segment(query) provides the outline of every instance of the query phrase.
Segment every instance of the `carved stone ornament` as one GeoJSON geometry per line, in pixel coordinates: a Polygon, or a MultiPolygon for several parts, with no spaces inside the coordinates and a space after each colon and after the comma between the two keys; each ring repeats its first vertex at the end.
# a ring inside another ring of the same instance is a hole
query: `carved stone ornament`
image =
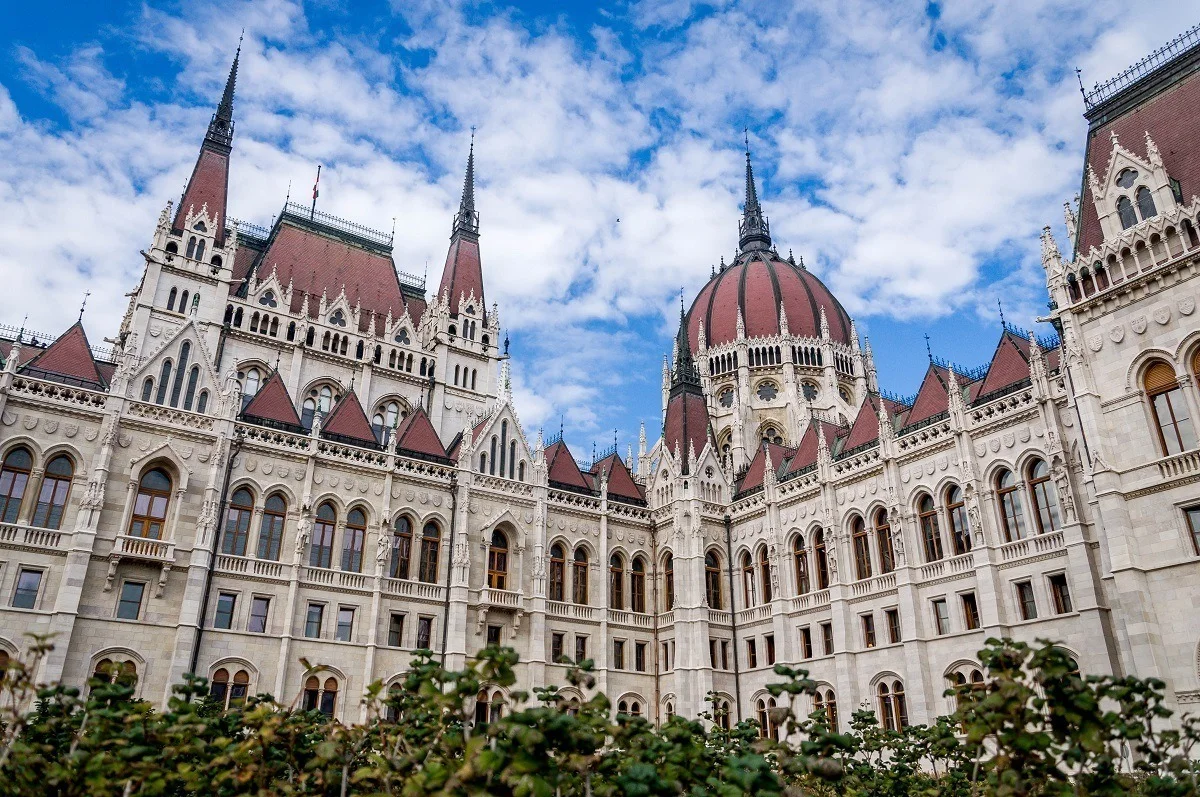
{"type": "Polygon", "coordinates": [[[37,427],[39,420],[38,416],[24,416],[22,424],[26,430],[32,431],[37,427]]]}
{"type": "Polygon", "coordinates": [[[1118,344],[1123,340],[1125,333],[1123,325],[1118,324],[1110,329],[1109,333],[1109,337],[1112,342],[1118,344]]]}
{"type": "Polygon", "coordinates": [[[258,464],[256,458],[247,458],[244,464],[244,468],[247,472],[251,473],[255,472],[258,464]]]}
{"type": "Polygon", "coordinates": [[[1160,325],[1165,325],[1170,321],[1171,315],[1171,308],[1167,304],[1153,310],[1154,320],[1160,325]]]}
{"type": "Polygon", "coordinates": [[[64,426],[64,433],[67,438],[74,438],[77,434],[79,430],[79,426],[77,424],[69,423],[64,426]]]}
{"type": "Polygon", "coordinates": [[[1141,335],[1146,331],[1147,325],[1147,320],[1145,316],[1139,315],[1131,320],[1130,325],[1135,334],[1141,335]]]}
{"type": "Polygon", "coordinates": [[[1088,340],[1088,346],[1091,351],[1098,352],[1103,348],[1103,336],[1098,334],[1091,336],[1088,340]]]}
{"type": "Polygon", "coordinates": [[[1188,316],[1194,312],[1196,305],[1195,298],[1190,296],[1179,299],[1177,306],[1181,315],[1188,316]]]}

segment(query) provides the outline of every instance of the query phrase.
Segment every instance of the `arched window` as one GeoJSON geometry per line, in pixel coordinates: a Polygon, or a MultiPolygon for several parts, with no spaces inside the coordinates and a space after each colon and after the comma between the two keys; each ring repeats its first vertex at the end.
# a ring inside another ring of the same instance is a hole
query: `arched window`
{"type": "Polygon", "coordinates": [[[189,295],[189,291],[185,290],[181,294],[178,308],[178,312],[182,313],[186,313],[188,308],[189,295]]]}
{"type": "Polygon", "coordinates": [[[170,396],[170,406],[178,408],[180,396],[183,386],[184,374],[187,367],[190,355],[191,345],[190,341],[185,341],[180,348],[179,360],[170,396]]]}
{"type": "MultiPolygon", "coordinates": [[[[243,317],[243,309],[239,307],[235,310],[233,321],[233,327],[240,328],[242,323],[243,317]]],[[[311,340],[310,343],[311,346],[311,340]]]]}
{"type": "Polygon", "coordinates": [[[188,241],[186,248],[186,258],[194,258],[196,250],[196,246],[197,240],[195,236],[191,236],[188,241]]]}
{"type": "Polygon", "coordinates": [[[334,534],[336,523],[336,513],[331,503],[324,503],[318,509],[315,519],[310,554],[310,566],[320,568],[331,568],[334,534]]]}
{"type": "Polygon", "coordinates": [[[1147,370],[1144,379],[1145,390],[1150,401],[1160,445],[1164,455],[1171,455],[1195,448],[1197,444],[1196,437],[1188,409],[1173,368],[1165,362],[1154,362],[1147,370]]]}
{"type": "Polygon", "coordinates": [[[390,578],[409,579],[413,535],[413,527],[409,517],[401,516],[396,519],[394,524],[391,545],[391,555],[389,573],[390,578]]]}
{"type": "Polygon", "coordinates": [[[946,492],[947,515],[951,533],[952,544],[954,555],[965,554],[971,550],[971,536],[963,494],[961,488],[956,485],[950,487],[946,492]]]}
{"type": "Polygon", "coordinates": [[[143,383],[141,397],[142,402],[148,402],[152,399],[154,387],[154,378],[147,376],[143,383]]]}
{"type": "Polygon", "coordinates": [[[207,409],[208,397],[208,390],[201,390],[197,401],[196,410],[199,413],[203,414],[207,409]]]}
{"type": "Polygon", "coordinates": [[[162,405],[166,400],[169,383],[172,371],[172,361],[168,359],[162,363],[159,379],[159,385],[155,399],[155,403],[162,405]]]}
{"type": "Polygon", "coordinates": [[[128,532],[130,536],[161,539],[166,518],[172,484],[171,479],[162,468],[154,468],[147,471],[140,479],[128,532]]]}
{"type": "Polygon", "coordinates": [[[891,530],[889,521],[885,510],[879,509],[875,514],[874,526],[879,556],[880,573],[891,573],[895,568],[895,557],[891,530]]]}
{"type": "Polygon", "coordinates": [[[556,543],[551,547],[549,567],[549,600],[560,601],[565,601],[565,551],[562,543],[556,543]]]}
{"type": "Polygon", "coordinates": [[[355,508],[348,513],[344,533],[341,563],[341,570],[351,572],[361,572],[365,542],[367,520],[365,514],[361,509],[355,508]]]}
{"type": "Polygon", "coordinates": [[[280,555],[287,508],[285,499],[279,494],[275,493],[268,497],[266,501],[260,525],[257,558],[266,560],[277,561],[280,555]]]}
{"type": "Polygon", "coordinates": [[[191,411],[194,403],[195,394],[200,374],[200,369],[198,365],[194,365],[190,370],[184,397],[183,408],[188,411],[191,411]]]}
{"type": "Polygon", "coordinates": [[[852,522],[852,541],[854,556],[856,578],[860,580],[870,578],[872,574],[872,568],[870,554],[869,538],[865,522],[861,516],[855,516],[852,522]]]}
{"type": "Polygon", "coordinates": [[[794,572],[797,594],[806,594],[811,590],[807,553],[802,536],[798,534],[793,538],[793,552],[794,572]]]}
{"type": "Polygon", "coordinates": [[[482,727],[488,723],[489,709],[489,698],[486,690],[480,690],[476,696],[474,716],[474,724],[478,727],[482,727]]]}
{"type": "Polygon", "coordinates": [[[996,476],[996,484],[997,498],[1000,506],[1003,530],[1006,543],[1025,538],[1025,525],[1024,512],[1018,484],[1014,475],[1010,470],[1004,469],[996,476]]]}
{"type": "Polygon", "coordinates": [[[440,529],[436,522],[430,521],[423,528],[421,544],[421,555],[419,565],[419,579],[426,583],[436,583],[438,575],[439,552],[440,542],[440,529]]]}
{"type": "Polygon", "coordinates": [[[673,557],[671,553],[667,553],[663,560],[664,568],[664,598],[665,606],[664,611],[669,611],[673,609],[675,596],[674,591],[673,562],[673,557]]]}
{"type": "Polygon", "coordinates": [[[761,587],[761,593],[764,603],[770,602],[773,597],[772,590],[769,555],[768,549],[764,546],[759,549],[759,575],[761,587]]]}
{"type": "Polygon", "coordinates": [[[1057,530],[1060,525],[1059,505],[1055,486],[1050,477],[1050,470],[1044,460],[1038,459],[1031,463],[1028,469],[1029,488],[1034,510],[1033,514],[1037,527],[1038,534],[1046,534],[1057,530]]]}
{"type": "Polygon", "coordinates": [[[488,554],[487,581],[489,589],[507,590],[508,540],[504,532],[496,528],[492,533],[488,554]]]}
{"type": "Polygon", "coordinates": [[[177,297],[177,288],[172,287],[169,292],[168,296],[167,307],[166,309],[169,311],[173,311],[177,297]]]}
{"type": "Polygon", "coordinates": [[[610,558],[610,577],[609,608],[620,610],[624,610],[624,561],[620,553],[614,553],[610,558]]]}
{"type": "Polygon", "coordinates": [[[756,703],[756,708],[757,720],[759,727],[759,736],[765,738],[769,732],[769,717],[767,707],[766,699],[759,698],[756,703]]]}
{"type": "Polygon", "coordinates": [[[239,705],[244,702],[248,694],[250,679],[246,670],[238,670],[233,676],[231,681],[229,671],[225,668],[220,668],[213,675],[210,685],[210,698],[224,709],[239,705]]]}
{"type": "Polygon", "coordinates": [[[823,529],[818,529],[815,533],[813,539],[814,554],[816,567],[817,583],[817,588],[822,590],[828,588],[830,580],[829,575],[828,559],[823,529]]]}
{"type": "Polygon", "coordinates": [[[645,562],[640,556],[634,558],[631,565],[630,584],[631,610],[635,612],[645,613],[645,562]]]}
{"type": "Polygon", "coordinates": [[[895,679],[890,685],[885,682],[881,682],[878,687],[880,723],[885,730],[899,731],[907,727],[909,723],[903,685],[901,681],[895,679]]]}
{"type": "Polygon", "coordinates": [[[743,552],[740,561],[743,585],[743,595],[744,607],[747,608],[757,605],[757,592],[756,587],[753,561],[749,552],[743,552]]]}
{"type": "Polygon", "coordinates": [[[1144,186],[1137,188],[1136,196],[1138,211],[1143,221],[1144,220],[1155,217],[1157,212],[1153,197],[1149,189],[1144,186]]]}
{"type": "Polygon", "coordinates": [[[245,397],[253,397],[259,390],[261,383],[261,375],[257,368],[250,368],[245,372],[243,393],[245,397]]]}
{"type": "Polygon", "coordinates": [[[318,676],[314,675],[306,679],[304,692],[303,707],[305,711],[318,711],[326,717],[333,718],[336,708],[338,681],[332,677],[327,678],[322,685],[318,676]]]}
{"type": "Polygon", "coordinates": [[[248,489],[239,488],[232,496],[228,510],[221,548],[223,555],[245,556],[248,539],[250,524],[253,511],[253,497],[248,489]]]}
{"type": "Polygon", "coordinates": [[[59,530],[73,475],[73,463],[67,455],[58,455],[51,460],[46,468],[33,517],[32,526],[59,530]]]}
{"type": "Polygon", "coordinates": [[[202,261],[205,253],[206,241],[201,238],[197,243],[195,255],[195,259],[202,261]]]}
{"type": "Polygon", "coordinates": [[[97,662],[92,674],[92,680],[107,683],[114,683],[131,689],[136,687],[138,680],[138,676],[135,662],[129,659],[114,662],[111,658],[104,658],[97,662]]]}
{"type": "Polygon", "coordinates": [[[714,551],[708,551],[705,556],[705,588],[707,603],[710,608],[718,610],[723,609],[722,601],[721,580],[720,559],[714,551]]]}
{"type": "Polygon", "coordinates": [[[573,598],[573,603],[584,605],[588,603],[588,555],[586,550],[582,545],[575,549],[573,556],[572,578],[573,598]]]}
{"type": "Polygon", "coordinates": [[[18,518],[20,507],[29,478],[32,465],[32,457],[26,448],[15,448],[7,454],[0,470],[0,520],[6,523],[15,523],[18,518]]]}
{"type": "Polygon", "coordinates": [[[838,732],[838,718],[836,698],[835,693],[830,689],[817,688],[814,697],[814,713],[818,713],[828,729],[834,732],[838,732]]]}
{"type": "Polygon", "coordinates": [[[938,526],[936,509],[932,497],[924,493],[918,501],[918,520],[921,531],[925,557],[927,562],[937,561],[943,558],[943,549],[938,526]]]}
{"type": "MultiPolygon", "coordinates": [[[[178,253],[178,246],[175,241],[171,241],[166,244],[165,250],[168,255],[173,255],[178,253]]],[[[172,258],[171,257],[167,257],[169,263],[172,258]]]]}
{"type": "Polygon", "coordinates": [[[1138,220],[1132,203],[1127,196],[1122,196],[1118,198],[1116,205],[1118,216],[1123,229],[1127,229],[1137,224],[1138,220]]]}

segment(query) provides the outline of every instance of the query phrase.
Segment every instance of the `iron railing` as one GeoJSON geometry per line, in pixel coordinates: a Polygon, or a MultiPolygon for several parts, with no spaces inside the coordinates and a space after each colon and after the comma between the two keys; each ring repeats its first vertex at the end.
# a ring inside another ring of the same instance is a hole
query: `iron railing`
{"type": "Polygon", "coordinates": [[[1200,44],[1200,24],[1197,24],[1107,81],[1094,84],[1092,91],[1084,91],[1085,107],[1090,110],[1111,98],[1121,91],[1174,60],[1176,56],[1191,50],[1200,44]]]}
{"type": "Polygon", "coordinates": [[[382,232],[348,220],[306,207],[297,203],[287,202],[282,217],[321,225],[333,231],[377,247],[386,247],[390,252],[393,242],[393,235],[382,232]]]}

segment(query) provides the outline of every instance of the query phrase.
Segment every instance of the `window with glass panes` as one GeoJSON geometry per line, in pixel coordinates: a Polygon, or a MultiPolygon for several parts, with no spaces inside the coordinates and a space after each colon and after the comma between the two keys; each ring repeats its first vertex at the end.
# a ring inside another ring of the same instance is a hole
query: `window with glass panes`
{"type": "Polygon", "coordinates": [[[253,596],[251,606],[247,630],[253,633],[265,633],[267,629],[267,625],[270,603],[270,598],[265,596],[253,596]]]}
{"type": "Polygon", "coordinates": [[[388,645],[391,647],[401,647],[403,642],[403,636],[405,615],[400,613],[392,613],[389,618],[388,637],[388,645]]]}
{"type": "Polygon", "coordinates": [[[117,608],[117,618],[135,620],[139,618],[146,584],[142,582],[132,581],[125,581],[122,586],[117,608]]]}
{"type": "Polygon", "coordinates": [[[237,596],[233,593],[225,593],[223,592],[218,595],[213,624],[215,628],[222,629],[230,629],[232,625],[237,596]]]}

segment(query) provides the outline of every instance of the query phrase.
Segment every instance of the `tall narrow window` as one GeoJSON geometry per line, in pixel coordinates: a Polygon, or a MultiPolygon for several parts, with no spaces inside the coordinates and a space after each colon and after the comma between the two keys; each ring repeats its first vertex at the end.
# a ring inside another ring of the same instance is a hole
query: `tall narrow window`
{"type": "Polygon", "coordinates": [[[236,606],[237,595],[233,593],[225,593],[223,592],[218,595],[214,617],[213,626],[218,629],[231,629],[236,606]]]}
{"type": "Polygon", "coordinates": [[[30,609],[35,609],[43,575],[41,570],[23,568],[18,571],[17,581],[11,605],[15,608],[30,609]]]}
{"type": "Polygon", "coordinates": [[[1136,196],[1139,214],[1143,220],[1155,217],[1157,212],[1153,197],[1148,188],[1142,186],[1137,189],[1136,196]]]}
{"type": "Polygon", "coordinates": [[[884,574],[895,570],[895,557],[891,530],[886,511],[880,508],[875,514],[874,527],[879,556],[880,572],[884,574]]]}
{"type": "Polygon", "coordinates": [[[646,609],[645,602],[645,561],[640,557],[635,557],[631,563],[630,586],[631,609],[635,612],[644,613],[646,609]]]}
{"type": "Polygon", "coordinates": [[[664,558],[663,562],[664,568],[664,598],[665,604],[664,611],[669,611],[673,609],[675,600],[674,587],[673,564],[673,556],[669,552],[664,558]]]}
{"type": "Polygon", "coordinates": [[[175,304],[177,297],[177,288],[173,287],[169,290],[167,305],[167,310],[172,312],[175,308],[175,304]]]}
{"type": "Polygon", "coordinates": [[[195,395],[200,373],[199,365],[192,367],[188,377],[187,385],[184,396],[183,408],[188,411],[192,410],[195,398],[195,395]]]}
{"type": "Polygon", "coordinates": [[[1118,198],[1116,206],[1121,225],[1123,229],[1127,229],[1139,223],[1132,203],[1127,196],[1122,196],[1118,198]]]}
{"type": "Polygon", "coordinates": [[[1147,370],[1144,380],[1146,392],[1150,400],[1159,442],[1164,454],[1171,455],[1195,448],[1197,444],[1195,432],[1182,391],[1179,387],[1174,370],[1165,362],[1156,362],[1147,370]]]}
{"type": "Polygon", "coordinates": [[[936,634],[941,635],[949,634],[949,614],[947,602],[944,598],[932,600],[932,606],[934,617],[936,634]]]}
{"type": "Polygon", "coordinates": [[[757,605],[757,595],[754,572],[753,562],[749,553],[744,551],[740,559],[743,587],[743,597],[744,607],[747,608],[757,605]]]}
{"type": "Polygon", "coordinates": [[[438,575],[439,552],[440,542],[440,527],[432,521],[426,524],[423,530],[421,544],[421,556],[419,566],[419,577],[422,582],[431,583],[436,583],[438,575]]]}
{"type": "Polygon", "coordinates": [[[307,605],[305,631],[305,636],[309,638],[320,638],[322,633],[324,605],[316,603],[311,603],[307,605]]]}
{"type": "Polygon", "coordinates": [[[127,581],[122,584],[117,610],[117,617],[121,619],[139,620],[146,583],[142,582],[127,581]]]}
{"type": "Polygon", "coordinates": [[[937,514],[933,499],[928,494],[924,494],[918,501],[918,517],[924,548],[925,558],[927,562],[937,561],[943,558],[943,551],[937,519],[937,514]]]}
{"type": "Polygon", "coordinates": [[[551,547],[549,567],[549,600],[560,601],[565,601],[565,551],[562,543],[556,543],[551,547]]]}
{"type": "Polygon", "coordinates": [[[1025,524],[1024,513],[1018,484],[1012,472],[1005,468],[996,478],[997,498],[1000,505],[1003,529],[1006,542],[1022,539],[1025,535],[1025,524]]]}
{"type": "Polygon", "coordinates": [[[253,498],[249,490],[240,487],[232,496],[228,510],[221,548],[223,554],[238,556],[245,556],[250,526],[253,510],[253,498]]]}
{"type": "Polygon", "coordinates": [[[355,609],[351,607],[339,607],[337,617],[337,621],[335,631],[335,638],[339,641],[352,641],[355,615],[355,609]]]}
{"type": "Polygon", "coordinates": [[[155,468],[146,472],[140,479],[133,512],[128,532],[130,536],[158,539],[162,538],[172,484],[170,477],[160,468],[155,468]]]}
{"type": "Polygon", "coordinates": [[[971,538],[967,514],[962,490],[957,486],[952,486],[947,491],[947,515],[950,527],[953,551],[955,555],[965,554],[971,550],[971,538]]]}
{"type": "Polygon", "coordinates": [[[857,515],[852,522],[852,539],[855,562],[856,577],[860,580],[870,578],[872,574],[869,539],[865,521],[857,515]]]}
{"type": "Polygon", "coordinates": [[[769,602],[773,599],[769,556],[768,549],[764,546],[759,549],[759,571],[761,587],[761,592],[764,603],[769,602]]]}
{"type": "Polygon", "coordinates": [[[331,568],[335,526],[336,522],[336,514],[331,504],[325,503],[319,507],[315,519],[310,554],[310,566],[320,568],[331,568]]]}
{"type": "Polygon", "coordinates": [[[828,588],[829,584],[829,571],[827,554],[824,533],[824,529],[818,529],[815,533],[813,539],[815,564],[816,562],[817,588],[822,590],[828,588]]]}
{"type": "Polygon", "coordinates": [[[723,608],[721,594],[721,579],[720,560],[715,552],[709,551],[705,556],[705,583],[707,603],[710,608],[719,610],[723,608]]]}
{"type": "Polygon", "coordinates": [[[170,400],[170,406],[174,407],[178,407],[186,371],[190,355],[191,345],[190,341],[185,341],[180,348],[179,360],[171,391],[170,400]]]}
{"type": "Polygon", "coordinates": [[[492,532],[488,554],[487,581],[489,588],[501,590],[507,589],[508,541],[507,537],[503,531],[497,529],[492,532]]]}
{"type": "Polygon", "coordinates": [[[961,594],[965,627],[969,630],[977,630],[980,626],[980,615],[977,598],[975,592],[969,592],[961,594]]]}
{"type": "Polygon", "coordinates": [[[1028,473],[1030,494],[1033,502],[1035,520],[1039,534],[1049,533],[1058,529],[1060,524],[1059,506],[1055,487],[1050,477],[1050,471],[1045,461],[1038,459],[1030,465],[1028,473]]]}
{"type": "Polygon", "coordinates": [[[270,598],[263,596],[254,596],[252,599],[251,607],[247,630],[253,633],[265,633],[267,626],[267,621],[269,612],[270,598]]]}
{"type": "Polygon", "coordinates": [[[413,536],[412,529],[412,524],[408,517],[400,516],[395,521],[393,530],[389,574],[391,578],[405,579],[409,577],[413,536]]]}
{"type": "Polygon", "coordinates": [[[160,405],[165,403],[169,387],[169,383],[172,371],[172,362],[168,359],[163,362],[160,370],[159,383],[158,389],[155,398],[155,403],[160,405]]]}
{"type": "Polygon", "coordinates": [[[624,561],[620,553],[614,553],[610,558],[609,589],[609,608],[619,610],[624,609],[624,561]]]}
{"type": "Polygon", "coordinates": [[[350,572],[361,572],[362,568],[367,522],[365,514],[361,509],[355,508],[348,513],[344,531],[341,569],[350,572]]]}
{"type": "Polygon", "coordinates": [[[1048,581],[1055,611],[1056,614],[1064,614],[1074,611],[1068,583],[1065,573],[1059,573],[1048,576],[1048,581]]]}
{"type": "Polygon", "coordinates": [[[73,463],[67,455],[59,455],[52,459],[46,468],[33,517],[33,525],[38,527],[56,529],[60,528],[73,474],[73,463]]]}
{"type": "Polygon", "coordinates": [[[1023,581],[1015,584],[1018,607],[1021,619],[1025,620],[1029,620],[1037,618],[1037,614],[1036,601],[1031,581],[1023,581]]]}
{"type": "Polygon", "coordinates": [[[573,556],[572,581],[573,595],[573,603],[584,605],[588,603],[588,555],[585,548],[580,546],[575,549],[573,556]]]}
{"type": "Polygon", "coordinates": [[[266,560],[277,561],[280,556],[287,508],[285,499],[277,493],[268,497],[265,504],[259,532],[257,558],[266,560]]]}
{"type": "Polygon", "coordinates": [[[810,582],[807,553],[803,539],[798,533],[793,541],[793,556],[797,594],[807,594],[810,590],[810,582]]]}

